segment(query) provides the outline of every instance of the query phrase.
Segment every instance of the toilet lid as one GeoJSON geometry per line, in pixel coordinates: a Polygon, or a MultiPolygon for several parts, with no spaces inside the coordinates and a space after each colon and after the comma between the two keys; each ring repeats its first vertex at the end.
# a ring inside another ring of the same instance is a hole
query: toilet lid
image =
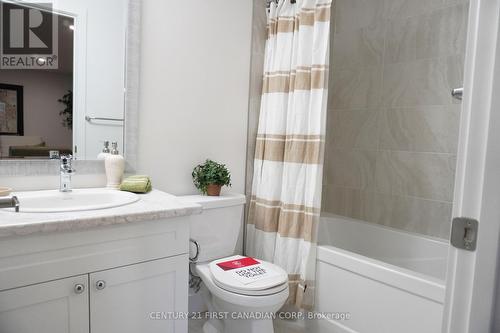
{"type": "Polygon", "coordinates": [[[209,264],[210,271],[212,275],[214,283],[221,288],[232,292],[247,295],[268,295],[280,292],[288,287],[288,273],[280,267],[271,263],[257,259],[237,255],[213,261],[209,264]],[[241,273],[243,271],[253,273],[257,271],[257,275],[250,274],[251,277],[241,277],[237,272],[241,273]]]}

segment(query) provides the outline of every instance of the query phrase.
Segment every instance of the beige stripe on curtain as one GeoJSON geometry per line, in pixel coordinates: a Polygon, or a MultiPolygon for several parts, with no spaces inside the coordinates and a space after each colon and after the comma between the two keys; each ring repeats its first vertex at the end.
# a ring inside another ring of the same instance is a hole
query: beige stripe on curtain
{"type": "Polygon", "coordinates": [[[326,89],[328,82],[328,68],[313,68],[311,69],[300,69],[288,72],[267,73],[264,75],[263,86],[263,92],[264,94],[280,92],[285,93],[291,92],[297,90],[326,89]]]}
{"type": "Polygon", "coordinates": [[[313,26],[317,22],[329,22],[330,18],[330,4],[319,4],[314,8],[302,8],[299,13],[293,16],[279,16],[276,18],[270,18],[267,26],[268,32],[268,37],[275,35],[278,33],[284,33],[298,31],[301,25],[304,26],[313,26]]]}
{"type": "Polygon", "coordinates": [[[314,303],[314,292],[317,228],[320,214],[321,188],[328,75],[329,32],[331,0],[298,0],[292,5],[289,0],[280,0],[278,5],[272,4],[268,18],[268,33],[266,45],[261,106],[254,164],[254,170],[247,226],[247,253],[258,258],[276,263],[289,273],[290,296],[288,302],[304,309],[311,309],[314,303]]]}

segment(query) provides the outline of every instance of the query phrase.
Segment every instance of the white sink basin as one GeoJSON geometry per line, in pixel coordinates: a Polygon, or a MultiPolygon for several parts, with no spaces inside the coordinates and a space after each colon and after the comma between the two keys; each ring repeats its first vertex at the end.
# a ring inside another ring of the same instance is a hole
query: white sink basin
{"type": "Polygon", "coordinates": [[[20,212],[25,213],[52,213],[104,209],[127,205],[135,202],[139,200],[139,196],[133,193],[120,191],[111,189],[100,189],[75,189],[70,192],[61,192],[57,190],[22,192],[12,193],[18,197],[20,204],[20,212]]]}

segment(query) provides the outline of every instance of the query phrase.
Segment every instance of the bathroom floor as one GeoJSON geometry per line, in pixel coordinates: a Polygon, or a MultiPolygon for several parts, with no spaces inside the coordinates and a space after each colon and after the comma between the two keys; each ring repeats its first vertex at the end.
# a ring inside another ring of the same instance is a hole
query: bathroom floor
{"type": "Polygon", "coordinates": [[[188,333],[203,333],[203,329],[202,328],[205,321],[204,319],[190,319],[188,325],[188,333]]]}
{"type": "MultiPolygon", "coordinates": [[[[292,323],[287,322],[278,320],[274,324],[275,333],[303,333],[304,329],[296,326],[292,323]]],[[[202,319],[190,319],[188,325],[188,333],[203,333],[203,325],[206,320],[202,319]]]]}

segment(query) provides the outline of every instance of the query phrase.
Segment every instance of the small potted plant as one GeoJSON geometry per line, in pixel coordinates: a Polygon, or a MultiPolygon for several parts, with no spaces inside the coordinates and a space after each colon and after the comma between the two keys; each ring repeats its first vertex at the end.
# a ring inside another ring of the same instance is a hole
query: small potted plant
{"type": "Polygon", "coordinates": [[[231,186],[231,176],[229,171],[224,164],[220,164],[214,161],[207,159],[204,164],[200,164],[193,169],[192,175],[194,184],[196,188],[200,190],[204,194],[211,196],[219,196],[221,191],[222,186],[231,186]]]}
{"type": "Polygon", "coordinates": [[[60,99],[58,99],[58,102],[64,104],[65,107],[64,110],[60,111],[59,114],[63,118],[62,123],[63,127],[65,127],[72,131],[73,127],[73,94],[71,90],[67,90],[69,91],[60,99]]]}

